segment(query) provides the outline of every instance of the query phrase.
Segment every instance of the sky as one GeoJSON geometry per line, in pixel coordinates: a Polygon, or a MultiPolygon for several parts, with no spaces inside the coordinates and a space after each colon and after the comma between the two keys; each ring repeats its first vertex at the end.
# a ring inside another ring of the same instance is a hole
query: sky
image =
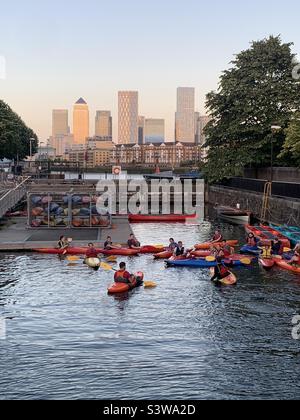
{"type": "Polygon", "coordinates": [[[300,0],[254,0],[245,2],[236,0],[153,0],[149,1],[137,0],[51,0],[12,0],[8,2],[0,0],[0,97],[10,105],[38,135],[41,141],[45,141],[51,134],[51,119],[52,109],[69,109],[71,125],[72,106],[79,97],[83,97],[89,103],[91,118],[91,135],[94,135],[94,118],[96,110],[113,110],[114,139],[117,139],[117,126],[118,90],[139,90],[139,114],[151,118],[166,118],[166,137],[169,141],[174,139],[174,122],[176,107],[176,90],[178,86],[192,86],[196,88],[196,109],[205,114],[205,95],[212,90],[216,90],[221,72],[227,68],[234,55],[249,47],[250,41],[281,34],[283,41],[295,43],[294,52],[300,54],[300,0]]]}

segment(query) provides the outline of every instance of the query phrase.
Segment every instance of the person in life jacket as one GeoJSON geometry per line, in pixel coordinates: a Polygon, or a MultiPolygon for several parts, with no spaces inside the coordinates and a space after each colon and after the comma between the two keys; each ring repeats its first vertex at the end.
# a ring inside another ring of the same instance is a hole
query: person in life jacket
{"type": "Polygon", "coordinates": [[[131,275],[126,269],[126,264],[125,262],[121,262],[119,266],[119,270],[115,273],[114,277],[114,281],[117,283],[121,283],[130,284],[132,281],[134,276],[131,275]]]}
{"type": "Polygon", "coordinates": [[[211,241],[209,242],[214,243],[218,243],[223,241],[223,236],[221,232],[219,231],[221,230],[216,230],[214,235],[211,241]]]}
{"type": "Polygon", "coordinates": [[[294,249],[294,255],[291,261],[291,265],[296,266],[298,266],[300,263],[300,243],[298,243],[294,249]]]}
{"type": "Polygon", "coordinates": [[[94,244],[93,243],[89,243],[88,246],[88,248],[86,252],[86,258],[98,258],[98,252],[94,246],[94,244]]]}
{"type": "Polygon", "coordinates": [[[266,245],[258,248],[262,249],[261,250],[261,254],[262,258],[267,259],[271,259],[272,257],[272,249],[271,245],[266,245]]]}
{"type": "Polygon", "coordinates": [[[221,280],[229,276],[230,274],[230,273],[226,266],[222,263],[222,260],[219,256],[217,259],[217,265],[215,268],[214,275],[211,279],[211,281],[217,283],[221,280]]]}
{"type": "Polygon", "coordinates": [[[127,244],[130,249],[139,249],[141,245],[140,243],[136,238],[134,234],[130,234],[130,236],[127,244]]]}
{"type": "Polygon", "coordinates": [[[179,245],[175,242],[174,238],[170,238],[169,243],[168,250],[172,252],[174,252],[174,251],[178,246],[179,245]]]}
{"type": "Polygon", "coordinates": [[[283,253],[283,245],[279,238],[275,238],[273,242],[272,243],[272,254],[275,255],[282,255],[283,253]]]}
{"type": "Polygon", "coordinates": [[[225,258],[225,259],[228,258],[234,253],[234,249],[227,244],[226,240],[224,240],[221,242],[221,246],[217,256],[221,257],[222,259],[225,258]]]}
{"type": "Polygon", "coordinates": [[[185,255],[185,249],[183,245],[182,241],[179,241],[177,246],[174,251],[174,256],[177,257],[185,255]]]}
{"type": "Polygon", "coordinates": [[[247,243],[248,246],[252,247],[256,247],[258,243],[258,241],[256,237],[255,237],[253,233],[249,233],[246,239],[247,243]]]}

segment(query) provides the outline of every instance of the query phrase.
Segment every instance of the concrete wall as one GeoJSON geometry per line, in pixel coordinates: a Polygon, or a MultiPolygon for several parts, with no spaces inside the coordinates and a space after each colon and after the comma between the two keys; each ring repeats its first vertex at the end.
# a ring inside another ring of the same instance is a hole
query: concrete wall
{"type": "MultiPolygon", "coordinates": [[[[281,182],[300,182],[300,169],[291,167],[279,167],[273,169],[273,180],[281,182]]],[[[245,169],[244,174],[245,178],[252,178],[264,180],[271,180],[271,168],[261,168],[259,169],[245,169]]]]}
{"type": "MultiPolygon", "coordinates": [[[[224,187],[211,186],[207,188],[206,196],[206,200],[209,204],[214,205],[218,204],[221,205],[225,205],[235,207],[238,202],[240,204],[242,209],[247,209],[253,212],[256,217],[259,217],[261,213],[263,198],[262,194],[247,191],[231,189],[224,187]]],[[[274,197],[270,199],[270,211],[268,217],[268,221],[271,222],[281,224],[287,223],[300,226],[300,200],[293,200],[274,197]]]]}

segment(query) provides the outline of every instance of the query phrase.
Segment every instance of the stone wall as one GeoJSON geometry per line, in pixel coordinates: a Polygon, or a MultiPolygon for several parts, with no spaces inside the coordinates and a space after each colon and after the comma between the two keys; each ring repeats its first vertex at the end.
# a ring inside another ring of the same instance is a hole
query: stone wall
{"type": "MultiPolygon", "coordinates": [[[[241,209],[247,209],[253,212],[256,217],[260,217],[263,200],[263,195],[259,193],[216,186],[211,186],[207,188],[206,195],[206,202],[212,205],[217,205],[215,204],[237,207],[235,206],[240,203],[241,209]]],[[[267,217],[269,222],[280,224],[288,223],[288,224],[300,226],[300,200],[295,200],[276,197],[271,197],[270,202],[270,211],[267,217]]]]}
{"type": "MultiPolygon", "coordinates": [[[[300,169],[291,167],[273,167],[273,180],[280,182],[300,182],[300,169]]],[[[263,180],[271,180],[271,168],[259,168],[257,169],[245,169],[244,174],[244,178],[251,178],[263,180]]]]}

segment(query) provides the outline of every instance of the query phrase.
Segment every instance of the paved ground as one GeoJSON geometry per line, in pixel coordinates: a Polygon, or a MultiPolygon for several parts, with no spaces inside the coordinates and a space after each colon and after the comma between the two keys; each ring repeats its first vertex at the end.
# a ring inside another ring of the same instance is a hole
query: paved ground
{"type": "Polygon", "coordinates": [[[111,229],[76,229],[64,230],[28,229],[26,227],[26,218],[21,218],[11,219],[7,225],[0,228],[0,252],[29,250],[37,248],[55,247],[60,235],[65,235],[68,237],[72,237],[74,241],[73,246],[85,246],[92,241],[98,246],[102,246],[108,235],[111,236],[114,242],[124,245],[126,244],[129,236],[132,231],[129,223],[127,217],[115,217],[113,220],[113,224],[111,229]]]}

